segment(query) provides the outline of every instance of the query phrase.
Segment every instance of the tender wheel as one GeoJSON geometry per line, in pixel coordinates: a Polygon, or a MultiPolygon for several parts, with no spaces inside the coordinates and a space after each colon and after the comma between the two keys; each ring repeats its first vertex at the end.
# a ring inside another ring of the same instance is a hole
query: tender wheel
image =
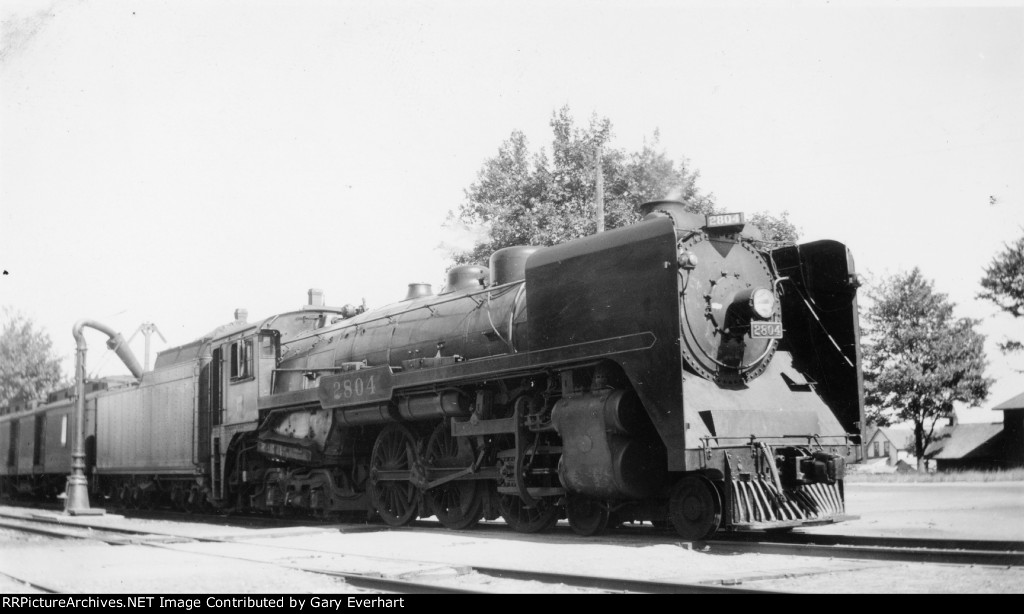
{"type": "Polygon", "coordinates": [[[673,486],[670,496],[669,505],[670,519],[678,534],[686,539],[701,540],[710,537],[719,527],[722,515],[721,501],[717,491],[711,482],[702,477],[688,476],[681,479],[673,486]]]}
{"type": "Polygon", "coordinates": [[[140,487],[136,485],[128,487],[127,506],[130,509],[140,509],[142,502],[143,495],[140,487]]]}
{"type": "Polygon", "coordinates": [[[566,511],[569,523],[573,531],[582,536],[591,536],[599,533],[606,529],[609,523],[609,512],[607,506],[596,500],[580,495],[570,495],[567,500],[566,511]]]}
{"type": "MultiPolygon", "coordinates": [[[[461,530],[474,526],[479,522],[482,512],[484,489],[479,481],[452,481],[426,491],[426,498],[432,512],[446,528],[461,530]]],[[[452,438],[449,421],[443,421],[435,429],[429,438],[425,454],[426,467],[447,468],[464,468],[470,466],[475,460],[473,450],[468,438],[452,438]]]]}
{"type": "Polygon", "coordinates": [[[126,509],[129,508],[130,502],[130,488],[126,485],[123,484],[115,488],[115,503],[118,508],[126,509]]]}
{"type": "Polygon", "coordinates": [[[417,456],[415,441],[410,432],[400,425],[393,424],[385,427],[376,440],[371,455],[369,488],[371,501],[381,518],[390,526],[404,526],[416,519],[417,505],[417,489],[410,481],[417,456]]]}
{"type": "Polygon", "coordinates": [[[175,511],[185,511],[185,501],[187,497],[187,494],[181,486],[173,486],[171,493],[171,502],[175,511]]]}
{"type": "Polygon", "coordinates": [[[556,524],[559,518],[560,511],[550,498],[541,498],[534,507],[527,508],[521,498],[515,495],[502,494],[499,499],[499,508],[502,516],[506,522],[513,530],[523,533],[537,533],[550,528],[556,524]]]}
{"type": "Polygon", "coordinates": [[[142,510],[151,510],[157,508],[158,498],[158,493],[155,489],[139,488],[137,500],[137,507],[142,510]]]}
{"type": "Polygon", "coordinates": [[[216,512],[220,509],[211,502],[210,498],[211,494],[206,488],[199,490],[199,510],[201,513],[208,514],[216,512]]]}
{"type": "Polygon", "coordinates": [[[186,513],[191,514],[197,513],[201,511],[201,503],[200,498],[202,495],[201,491],[197,488],[193,486],[187,491],[183,502],[183,506],[186,513]]]}

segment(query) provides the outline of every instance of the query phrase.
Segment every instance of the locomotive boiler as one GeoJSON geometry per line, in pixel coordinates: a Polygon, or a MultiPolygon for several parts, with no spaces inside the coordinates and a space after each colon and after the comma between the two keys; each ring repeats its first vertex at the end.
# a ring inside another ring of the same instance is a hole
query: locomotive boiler
{"type": "Polygon", "coordinates": [[[511,247],[493,253],[488,267],[465,265],[453,268],[441,293],[413,283],[405,299],[380,309],[329,308],[313,290],[305,308],[251,323],[243,316],[191,344],[165,351],[136,387],[99,395],[96,402],[97,456],[92,485],[95,491],[128,503],[163,495],[185,508],[207,506],[281,514],[374,515],[396,527],[430,515],[456,530],[501,516],[515,531],[540,532],[565,516],[574,531],[588,536],[616,523],[644,520],[672,525],[686,539],[704,539],[720,529],[783,529],[844,519],[844,465],[855,459],[863,409],[855,269],[846,246],[829,240],[791,246],[768,242],[737,213],[701,216],[672,201],[646,203],[639,223],[551,247],[511,247]],[[140,452],[134,438],[160,439],[159,432],[176,433],[174,440],[140,452]],[[162,445],[170,458],[152,458],[162,445]]]}

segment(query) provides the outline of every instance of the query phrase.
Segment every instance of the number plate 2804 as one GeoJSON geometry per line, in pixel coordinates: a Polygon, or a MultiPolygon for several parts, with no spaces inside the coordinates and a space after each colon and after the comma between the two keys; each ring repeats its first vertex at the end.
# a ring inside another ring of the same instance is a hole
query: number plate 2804
{"type": "Polygon", "coordinates": [[[782,338],[783,334],[782,326],[781,322],[751,322],[751,337],[757,339],[777,339],[782,338]]]}
{"type": "Polygon", "coordinates": [[[392,397],[392,372],[389,366],[367,368],[333,375],[327,375],[320,378],[318,394],[321,404],[325,408],[331,408],[353,406],[388,400],[392,397]]]}

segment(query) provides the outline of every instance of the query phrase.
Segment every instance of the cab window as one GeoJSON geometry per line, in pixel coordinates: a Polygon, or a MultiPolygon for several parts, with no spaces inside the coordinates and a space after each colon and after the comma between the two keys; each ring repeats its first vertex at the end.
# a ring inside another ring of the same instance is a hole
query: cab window
{"type": "Polygon", "coordinates": [[[239,380],[248,379],[253,377],[253,343],[252,339],[244,339],[231,344],[230,349],[230,376],[232,381],[239,380]]]}
{"type": "Polygon", "coordinates": [[[276,350],[273,336],[269,335],[263,335],[260,340],[261,346],[261,358],[276,358],[276,350]]]}

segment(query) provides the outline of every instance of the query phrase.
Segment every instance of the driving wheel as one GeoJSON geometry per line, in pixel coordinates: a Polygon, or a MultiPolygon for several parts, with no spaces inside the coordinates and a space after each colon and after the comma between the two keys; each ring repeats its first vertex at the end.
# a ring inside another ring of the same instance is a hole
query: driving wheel
{"type": "MultiPolygon", "coordinates": [[[[455,480],[430,489],[426,491],[426,498],[432,512],[446,528],[461,530],[474,526],[479,522],[482,512],[484,488],[478,480],[455,480]]],[[[473,448],[469,439],[464,437],[456,438],[452,436],[450,422],[446,420],[442,422],[435,428],[428,441],[425,454],[425,464],[429,468],[463,469],[472,465],[475,459],[473,448]]]]}
{"type": "Polygon", "coordinates": [[[415,441],[411,433],[405,428],[395,423],[384,428],[376,440],[371,455],[369,486],[371,501],[383,521],[390,526],[404,526],[416,519],[417,505],[417,489],[410,480],[417,456],[415,441]]]}

